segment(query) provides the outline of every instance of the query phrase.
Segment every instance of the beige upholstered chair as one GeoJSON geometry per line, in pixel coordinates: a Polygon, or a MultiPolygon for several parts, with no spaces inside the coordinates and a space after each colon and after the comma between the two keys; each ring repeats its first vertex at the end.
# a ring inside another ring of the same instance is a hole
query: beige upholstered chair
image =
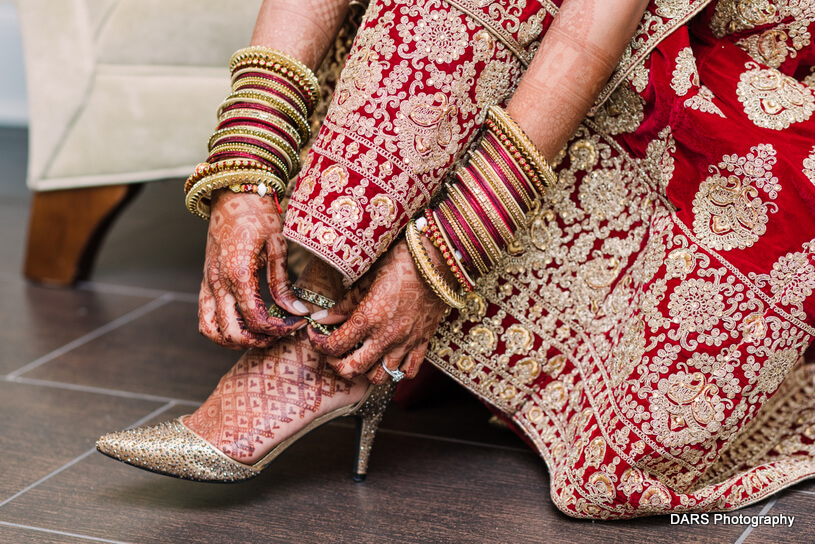
{"type": "Polygon", "coordinates": [[[112,218],[135,192],[134,183],[185,176],[206,156],[206,141],[214,126],[216,108],[229,89],[227,62],[234,51],[248,44],[261,0],[17,0],[24,49],[30,110],[28,185],[34,193],[25,274],[33,280],[68,285],[87,272],[97,243],[112,218]]]}

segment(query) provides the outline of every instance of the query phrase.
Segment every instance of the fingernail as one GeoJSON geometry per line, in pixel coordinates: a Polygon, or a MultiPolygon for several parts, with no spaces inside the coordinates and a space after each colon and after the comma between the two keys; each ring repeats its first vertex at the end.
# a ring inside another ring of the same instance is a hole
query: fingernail
{"type": "Polygon", "coordinates": [[[318,321],[327,317],[328,315],[328,311],[324,309],[323,309],[311,315],[311,318],[316,321],[318,321]]]}
{"type": "Polygon", "coordinates": [[[302,314],[307,314],[308,312],[308,308],[301,301],[297,300],[292,305],[293,308],[298,312],[302,314]]]}
{"type": "Polygon", "coordinates": [[[301,326],[301,328],[307,324],[303,316],[290,316],[286,318],[285,317],[284,322],[287,326],[291,326],[297,323],[302,321],[301,326]]]}

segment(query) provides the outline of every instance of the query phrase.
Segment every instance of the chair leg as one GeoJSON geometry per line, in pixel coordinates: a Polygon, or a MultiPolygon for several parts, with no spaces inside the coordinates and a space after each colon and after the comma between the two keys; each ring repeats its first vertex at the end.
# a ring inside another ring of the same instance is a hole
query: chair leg
{"type": "Polygon", "coordinates": [[[88,277],[104,236],[118,215],[141,189],[141,184],[129,184],[33,193],[24,268],[24,276],[31,281],[56,286],[68,286],[88,277]]]}

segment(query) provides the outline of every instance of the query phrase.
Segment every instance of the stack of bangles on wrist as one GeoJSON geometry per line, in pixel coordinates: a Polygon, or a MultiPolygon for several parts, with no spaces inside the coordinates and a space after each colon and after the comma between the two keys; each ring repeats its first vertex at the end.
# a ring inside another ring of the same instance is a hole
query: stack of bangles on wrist
{"type": "Polygon", "coordinates": [[[310,137],[308,118],[316,106],[319,96],[319,84],[311,70],[295,59],[281,52],[263,47],[255,46],[237,51],[231,58],[232,92],[218,108],[218,123],[208,145],[209,155],[206,161],[198,166],[185,184],[186,204],[189,210],[205,219],[210,215],[210,196],[213,190],[229,187],[233,192],[254,193],[262,197],[268,195],[278,199],[283,196],[288,180],[299,171],[299,150],[310,137]]]}
{"type": "Polygon", "coordinates": [[[464,300],[461,291],[468,292],[473,289],[473,278],[485,275],[500,261],[502,250],[515,244],[514,233],[526,226],[526,215],[543,194],[558,181],[555,173],[522,130],[502,108],[492,106],[488,111],[482,138],[477,148],[470,153],[470,161],[456,171],[445,198],[434,207],[426,209],[423,216],[409,223],[406,235],[408,246],[415,263],[426,282],[445,303],[454,308],[463,308],[464,300]],[[422,244],[419,233],[423,234],[438,248],[459,284],[452,287],[434,267],[422,244]]]}

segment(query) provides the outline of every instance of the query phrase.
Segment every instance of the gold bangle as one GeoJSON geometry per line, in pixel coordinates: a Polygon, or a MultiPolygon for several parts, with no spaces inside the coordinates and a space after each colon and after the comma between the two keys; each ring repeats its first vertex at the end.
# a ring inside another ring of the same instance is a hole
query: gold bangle
{"type": "Polygon", "coordinates": [[[526,225],[525,216],[522,209],[503,182],[499,179],[495,173],[490,170],[486,171],[481,167],[479,159],[481,159],[478,155],[473,154],[470,162],[478,171],[491,188],[505,208],[509,216],[515,224],[515,231],[521,229],[526,225]]]}
{"type": "Polygon", "coordinates": [[[184,188],[184,193],[187,194],[196,183],[205,177],[225,170],[243,170],[254,171],[258,170],[267,171],[271,171],[270,167],[263,164],[258,161],[246,159],[227,159],[210,164],[205,162],[198,165],[192,175],[187,178],[184,188]]]}
{"type": "Polygon", "coordinates": [[[272,89],[276,91],[295,102],[302,115],[305,117],[309,116],[308,108],[302,98],[293,94],[292,90],[277,82],[258,77],[243,77],[234,82],[232,88],[233,92],[244,90],[266,92],[261,89],[243,89],[248,85],[257,85],[272,89]]]}
{"type": "Polygon", "coordinates": [[[281,51],[261,46],[252,46],[236,51],[230,60],[230,72],[234,73],[239,67],[251,65],[270,70],[285,76],[303,91],[304,96],[310,103],[311,107],[309,113],[313,110],[320,96],[319,82],[313,72],[304,64],[293,57],[281,51]]]}
{"type": "Polygon", "coordinates": [[[227,170],[213,174],[203,178],[190,189],[185,198],[185,204],[192,213],[204,219],[209,219],[211,212],[209,197],[213,191],[236,184],[267,185],[273,189],[278,196],[282,195],[285,190],[285,184],[276,176],[270,172],[264,171],[227,170]]]}
{"type": "Polygon", "coordinates": [[[503,239],[504,243],[508,246],[514,242],[515,238],[513,234],[494,208],[494,204],[490,200],[482,188],[475,180],[470,172],[465,168],[460,168],[456,175],[460,181],[478,201],[481,207],[487,215],[490,221],[499,233],[503,239]]]}
{"type": "Polygon", "coordinates": [[[493,147],[492,142],[482,140],[480,149],[490,157],[495,166],[490,165],[492,170],[498,170],[512,185],[521,196],[528,210],[532,209],[536,200],[540,198],[539,193],[534,183],[523,171],[523,170],[510,155],[509,159],[521,174],[523,179],[519,179],[511,170],[509,166],[497,150],[493,147]]]}
{"type": "Polygon", "coordinates": [[[290,172],[281,159],[264,149],[256,145],[245,143],[224,143],[216,146],[210,150],[210,156],[224,152],[240,152],[250,154],[273,164],[279,169],[280,175],[288,180],[290,172]]]}
{"type": "Polygon", "coordinates": [[[310,126],[306,118],[292,106],[276,96],[260,91],[253,91],[243,90],[231,93],[221,104],[217,111],[217,116],[220,118],[224,108],[236,104],[245,103],[256,104],[272,108],[282,113],[289,118],[293,126],[301,137],[302,141],[308,141],[311,135],[310,126]]]}
{"type": "Polygon", "coordinates": [[[514,145],[516,149],[529,163],[532,168],[547,188],[552,187],[557,181],[557,177],[549,164],[523,130],[505,110],[497,106],[492,106],[488,109],[487,118],[493,121],[504,132],[514,145]]]}
{"type": "Polygon", "coordinates": [[[335,305],[335,301],[325,296],[310,290],[295,285],[293,288],[295,295],[300,299],[313,304],[324,309],[329,309],[335,305]]]}
{"type": "Polygon", "coordinates": [[[213,149],[224,138],[231,136],[248,136],[278,150],[287,160],[287,170],[290,172],[296,172],[299,168],[299,157],[290,144],[278,136],[270,132],[251,127],[243,126],[239,125],[234,127],[219,130],[211,135],[208,145],[208,149],[213,149]]]}
{"type": "MultiPolygon", "coordinates": [[[[519,196],[528,210],[532,209],[533,203],[526,190],[519,186],[515,175],[509,175],[499,167],[499,172],[491,165],[484,155],[488,153],[481,145],[478,150],[471,154],[471,162],[483,175],[492,175],[495,180],[500,182],[505,188],[508,181],[512,188],[519,196]],[[506,182],[501,178],[502,174],[506,178],[506,182]]],[[[516,197],[512,197],[513,201],[517,203],[516,197]]]]}
{"type": "Polygon", "coordinates": [[[491,268],[500,260],[501,249],[497,244],[490,234],[487,228],[483,223],[481,219],[466,199],[461,193],[457,183],[449,187],[448,196],[453,205],[457,208],[464,218],[484,250],[490,262],[485,263],[491,268]]]}
{"type": "Polygon", "coordinates": [[[470,239],[466,236],[450,210],[447,202],[441,202],[438,207],[439,211],[444,216],[455,232],[456,236],[464,247],[464,249],[468,254],[479,275],[485,275],[489,270],[485,264],[476,248],[470,239]]]}
{"type": "Polygon", "coordinates": [[[246,118],[263,122],[273,126],[276,128],[285,132],[294,140],[298,148],[302,145],[303,141],[301,136],[294,126],[269,113],[248,108],[238,108],[221,114],[219,118],[219,122],[223,122],[235,118],[246,118]]]}
{"type": "Polygon", "coordinates": [[[422,243],[422,236],[415,224],[415,220],[411,219],[407,225],[406,234],[406,238],[408,249],[421,275],[425,281],[437,296],[446,304],[451,307],[459,309],[464,308],[464,300],[462,296],[451,288],[435,268],[427,252],[422,243]]]}

